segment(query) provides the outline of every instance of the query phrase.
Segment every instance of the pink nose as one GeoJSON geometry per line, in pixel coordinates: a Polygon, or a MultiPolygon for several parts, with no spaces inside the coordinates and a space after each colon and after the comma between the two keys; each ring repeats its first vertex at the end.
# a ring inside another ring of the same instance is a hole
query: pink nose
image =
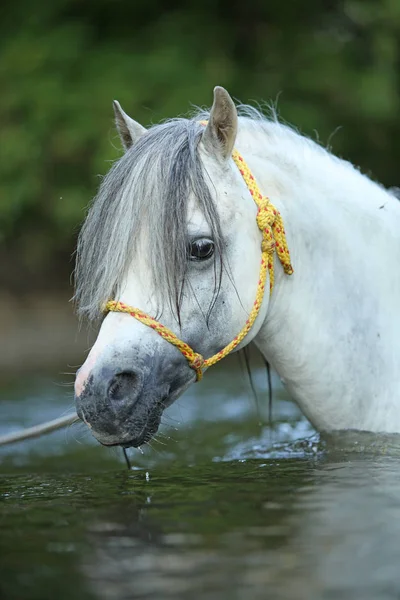
{"type": "Polygon", "coordinates": [[[93,347],[87,358],[85,362],[82,366],[78,371],[76,376],[74,388],[75,392],[75,396],[79,397],[84,390],[89,376],[96,362],[98,355],[98,351],[93,347]]]}
{"type": "Polygon", "coordinates": [[[87,369],[82,368],[78,370],[75,380],[74,388],[75,394],[76,396],[80,396],[82,393],[85,387],[88,375],[87,369]]]}

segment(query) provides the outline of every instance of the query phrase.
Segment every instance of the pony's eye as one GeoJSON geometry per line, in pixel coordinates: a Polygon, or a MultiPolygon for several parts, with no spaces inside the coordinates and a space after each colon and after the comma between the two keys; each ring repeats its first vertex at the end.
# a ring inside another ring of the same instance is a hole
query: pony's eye
{"type": "Polygon", "coordinates": [[[214,253],[214,243],[211,239],[207,238],[201,238],[191,242],[189,246],[189,259],[193,261],[201,261],[209,259],[214,253]]]}

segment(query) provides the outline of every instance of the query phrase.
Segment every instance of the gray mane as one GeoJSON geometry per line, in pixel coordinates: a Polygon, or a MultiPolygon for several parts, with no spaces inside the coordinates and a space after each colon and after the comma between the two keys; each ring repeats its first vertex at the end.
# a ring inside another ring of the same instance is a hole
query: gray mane
{"type": "MultiPolygon", "coordinates": [[[[104,179],[97,194],[92,203],[78,239],[75,276],[76,286],[75,300],[80,314],[91,319],[100,317],[102,306],[118,292],[118,288],[133,258],[140,231],[147,231],[148,245],[146,249],[154,285],[159,294],[166,294],[178,317],[183,282],[185,278],[187,261],[187,212],[189,196],[193,193],[210,227],[217,251],[215,255],[222,257],[222,235],[219,219],[199,156],[199,143],[203,130],[198,120],[209,116],[204,113],[191,119],[175,119],[153,127],[128,150],[113,166],[104,179]]],[[[214,277],[218,288],[218,277],[214,277]]]]}

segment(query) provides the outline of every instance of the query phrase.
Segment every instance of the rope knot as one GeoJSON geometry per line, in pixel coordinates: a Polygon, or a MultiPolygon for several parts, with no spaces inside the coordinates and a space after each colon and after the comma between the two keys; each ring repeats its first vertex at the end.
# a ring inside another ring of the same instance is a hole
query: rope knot
{"type": "Polygon", "coordinates": [[[273,254],[276,246],[272,229],[276,219],[276,211],[267,198],[264,197],[260,202],[256,218],[257,224],[263,236],[261,248],[263,253],[273,254]]]}
{"type": "Polygon", "coordinates": [[[256,218],[259,229],[264,233],[265,229],[272,227],[275,221],[277,214],[277,212],[271,204],[267,198],[263,198],[259,205],[259,206],[256,218]]]}
{"type": "Polygon", "coordinates": [[[273,255],[276,247],[276,244],[274,240],[266,237],[267,236],[263,235],[263,239],[261,245],[261,249],[262,253],[266,253],[272,255],[273,255]]]}
{"type": "Polygon", "coordinates": [[[197,378],[197,382],[201,380],[203,375],[203,369],[205,361],[202,355],[201,355],[197,353],[193,353],[193,357],[189,360],[189,363],[190,367],[196,371],[197,378]]]}

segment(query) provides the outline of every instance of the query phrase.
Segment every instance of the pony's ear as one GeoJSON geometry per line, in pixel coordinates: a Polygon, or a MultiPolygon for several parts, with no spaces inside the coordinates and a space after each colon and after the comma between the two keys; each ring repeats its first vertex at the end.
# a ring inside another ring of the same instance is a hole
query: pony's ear
{"type": "Polygon", "coordinates": [[[208,123],[204,132],[202,140],[206,149],[216,151],[220,153],[224,159],[228,159],[231,155],[233,150],[237,133],[237,123],[238,119],[235,105],[227,91],[219,86],[214,87],[214,99],[210,114],[208,123]]]}
{"type": "Polygon", "coordinates": [[[123,110],[118,101],[114,100],[113,104],[116,126],[122,143],[125,150],[128,150],[147,130],[140,124],[129,117],[123,110]]]}

